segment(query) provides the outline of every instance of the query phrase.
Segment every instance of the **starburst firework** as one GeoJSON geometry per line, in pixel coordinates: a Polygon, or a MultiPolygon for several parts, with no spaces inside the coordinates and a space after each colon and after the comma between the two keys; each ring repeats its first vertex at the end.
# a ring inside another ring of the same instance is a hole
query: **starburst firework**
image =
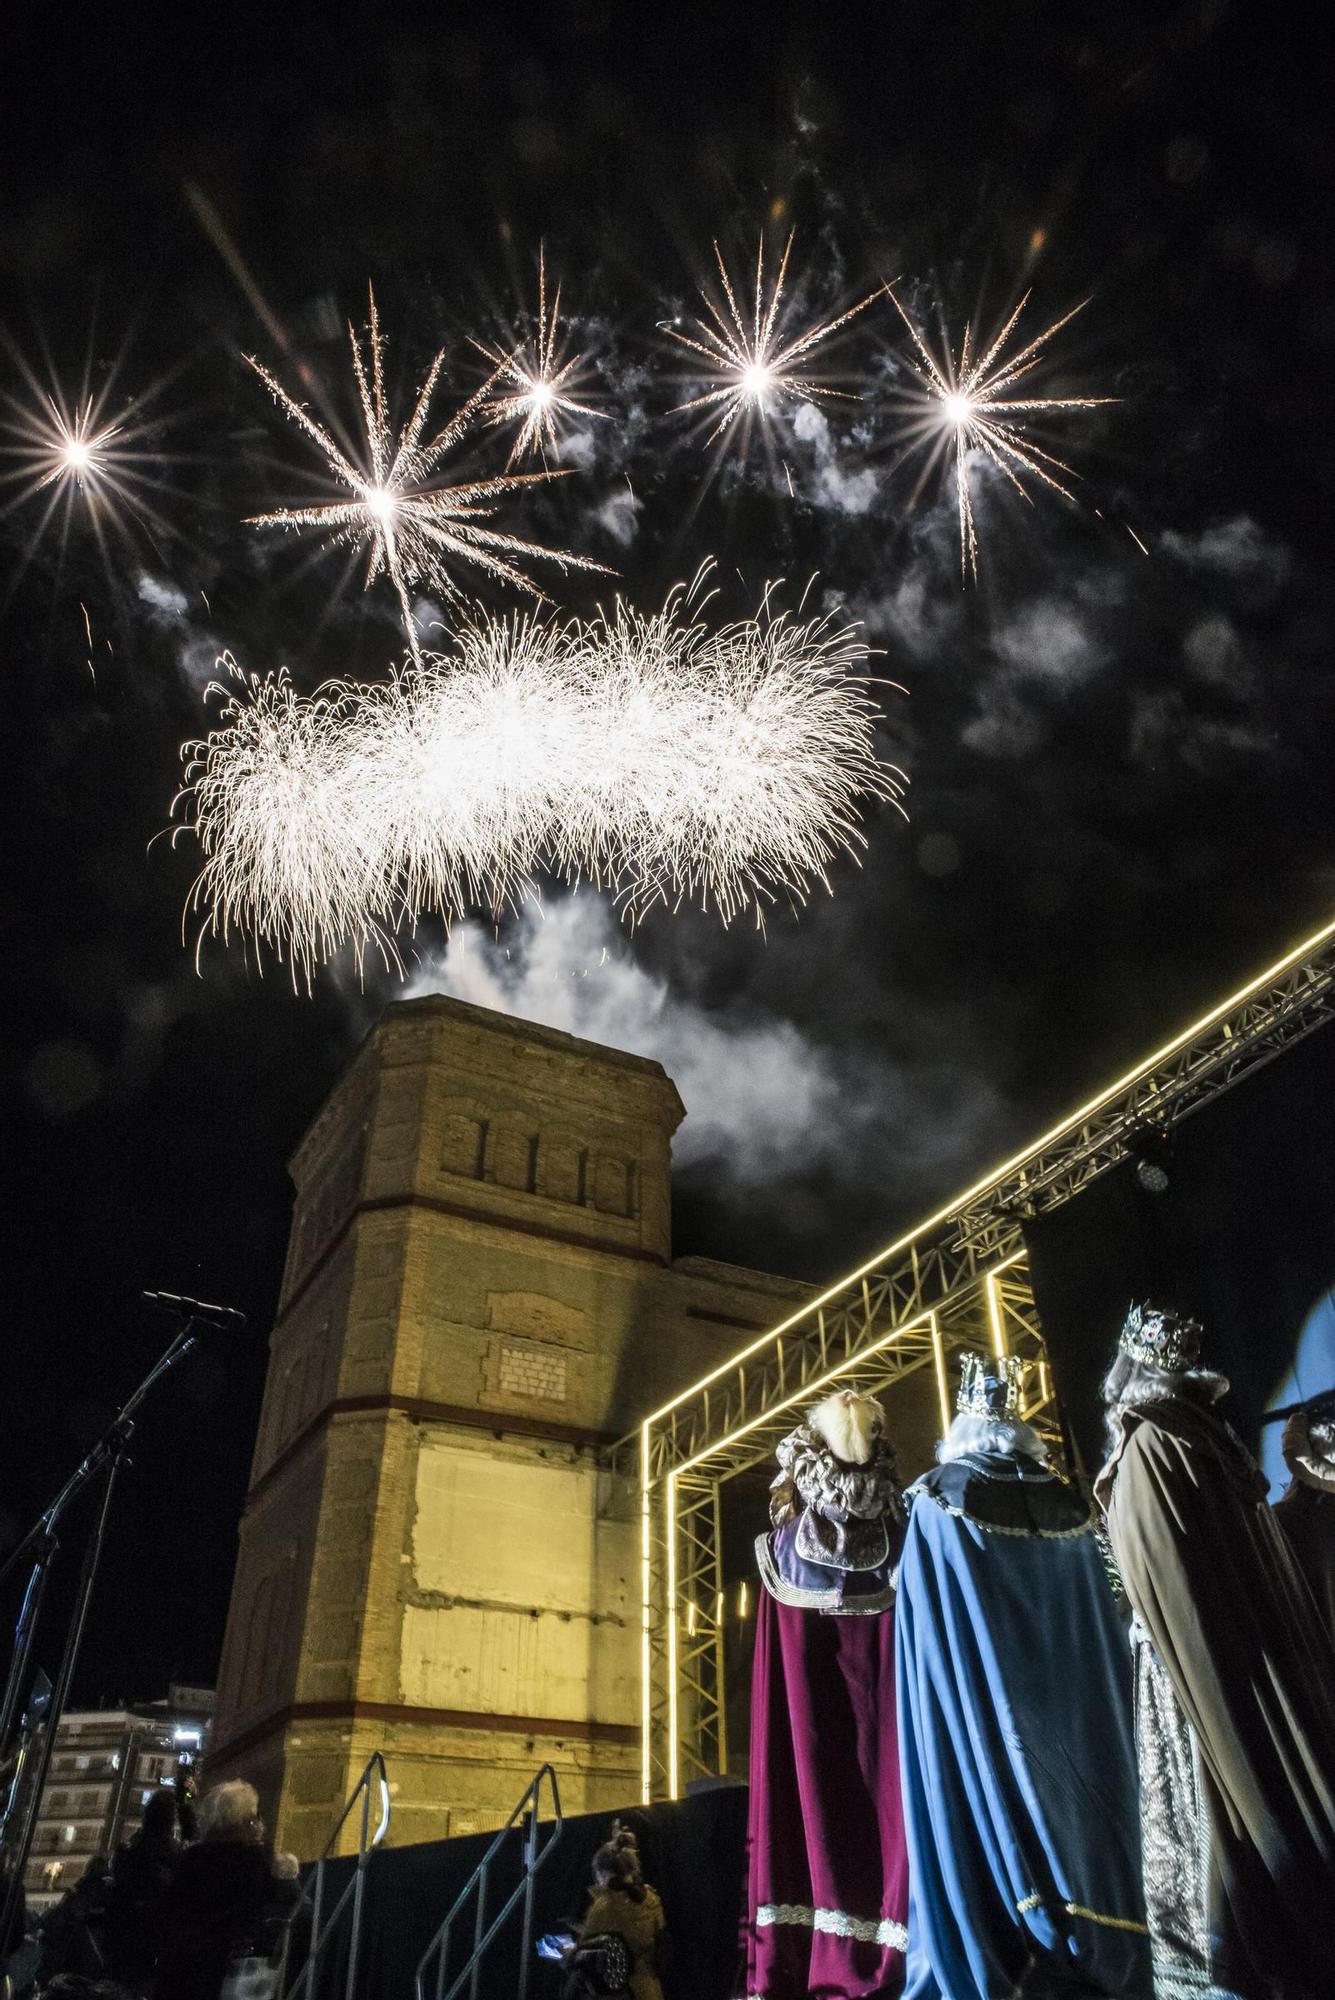
{"type": "Polygon", "coordinates": [[[872,303],[873,293],[833,319],[809,327],[784,340],[779,319],[794,236],[790,233],[767,296],[763,234],[758,249],[753,302],[749,316],[744,315],[718,242],[713,246],[725,303],[721,306],[705,288],[700,293],[708,317],[691,319],[688,332],[668,322],[662,330],[705,363],[714,386],[676,407],[680,412],[702,412],[714,424],[705,441],[710,443],[728,430],[740,413],[766,414],[772,403],[787,399],[821,399],[840,395],[801,365],[816,347],[872,303]]]}
{"type": "Polygon", "coordinates": [[[67,415],[53,398],[48,398],[51,415],[50,429],[37,448],[38,457],[47,461],[47,469],[37,480],[38,490],[60,479],[70,479],[80,486],[93,485],[114,475],[116,441],[122,432],[119,423],[97,427],[90,400],[67,415]]]}
{"type": "Polygon", "coordinates": [[[303,699],[283,675],[245,680],[228,692],[219,729],[186,749],[182,806],[206,857],[191,898],[206,934],[246,936],[287,962],[309,984],[315,968],[349,942],[360,960],[370,947],[397,963],[394,935],[431,910],[449,919],[479,905],[495,913],[532,893],[539,872],[608,887],[631,921],[655,904],[712,906],[724,920],[828,883],[833,860],[862,850],[861,802],[901,799],[903,775],[876,757],[877,704],[864,673],[868,650],[857,628],[772,611],[768,595],[757,617],[709,629],[698,583],[647,616],[621,602],[592,623],[531,614],[469,622],[454,637],[450,654],[416,659],[382,687],[333,684],[303,699]]]}
{"type": "Polygon", "coordinates": [[[132,518],[162,533],[168,527],[150,504],[150,492],[162,488],[165,460],[154,444],[145,412],[147,400],[121,401],[112,415],[115,370],[96,393],[87,386],[73,399],[57,386],[45,387],[26,360],[11,347],[11,353],[25,381],[27,393],[20,398],[6,392],[0,460],[7,461],[0,479],[18,489],[3,511],[48,494],[45,506],[34,526],[30,548],[34,548],[59,508],[67,526],[76,505],[89,521],[107,558],[106,529],[125,533],[132,518]]]}
{"type": "Polygon", "coordinates": [[[487,422],[495,426],[519,425],[507,464],[512,466],[529,454],[545,454],[558,448],[557,415],[606,419],[608,415],[569,393],[585,364],[585,356],[578,353],[559,359],[560,287],[558,283],[548,310],[544,253],[540,247],[538,312],[531,340],[509,352],[498,351],[475,339],[472,344],[494,367],[493,383],[505,385],[486,393],[482,408],[487,422]]]}
{"type": "Polygon", "coordinates": [[[954,444],[962,572],[977,576],[978,546],[967,459],[971,450],[980,450],[1028,502],[1025,476],[1033,477],[1067,499],[1075,498],[1065,480],[1078,477],[1070,466],[1035,444],[1025,426],[1039,414],[1098,407],[1116,399],[1105,397],[1014,397],[1009,391],[1038,365],[1048,344],[1089,302],[1082,301],[1005,361],[1001,356],[1027,304],[1029,293],[1024,294],[995,338],[979,356],[972,353],[972,327],[966,324],[957,361],[947,341],[944,360],[938,360],[890,285],[886,290],[909,331],[918,359],[913,365],[918,391],[912,398],[918,413],[911,427],[916,442],[931,441],[942,451],[954,444]]]}
{"type": "Polygon", "coordinates": [[[466,563],[541,600],[543,593],[520,565],[534,559],[607,574],[606,566],[582,556],[527,541],[492,526],[498,499],[511,492],[563,476],[556,470],[445,484],[438,477],[441,462],[475,425],[492,384],[483,385],[434,435],[428,434],[428,416],[445,358],[443,349],[433,361],[406,424],[396,436],[387,410],[382,341],[373,290],[364,341],[350,325],[349,339],[364,436],[364,461],[359,465],[256,358],[249,361],[283,410],[318,446],[344,495],[328,503],[278,509],[251,518],[251,525],[322,528],[335,539],[367,547],[366,585],[387,574],[398,596],[410,642],[417,651],[407,587],[420,583],[455,599],[462,595],[452,570],[466,563]]]}

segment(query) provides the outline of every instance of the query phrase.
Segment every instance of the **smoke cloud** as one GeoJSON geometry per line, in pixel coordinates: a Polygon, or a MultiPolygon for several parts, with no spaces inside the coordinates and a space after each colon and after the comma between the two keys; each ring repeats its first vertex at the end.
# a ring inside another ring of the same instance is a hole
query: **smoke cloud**
{"type": "Polygon", "coordinates": [[[804,401],[797,410],[792,426],[794,436],[811,447],[815,478],[814,485],[808,497],[840,514],[857,517],[867,514],[878,496],[878,483],[875,473],[867,466],[850,471],[841,461],[828,418],[816,405],[804,401]]]}
{"type": "Polygon", "coordinates": [[[169,634],[179,671],[187,686],[199,695],[216,677],[218,659],[226,650],[225,642],[202,621],[197,621],[192,615],[192,601],[178,586],[142,570],[136,578],[136,592],[151,625],[169,634]]]}
{"type": "Polygon", "coordinates": [[[593,518],[621,549],[628,548],[635,539],[641,503],[628,486],[623,489],[612,493],[604,503],[593,512],[593,518]]]}
{"type": "Polygon", "coordinates": [[[1269,601],[1290,575],[1291,557],[1287,548],[1271,539],[1254,519],[1247,515],[1236,515],[1193,533],[1166,529],[1160,537],[1160,547],[1184,567],[1200,576],[1224,578],[1242,601],[1254,606],[1269,601]]]}
{"type": "Polygon", "coordinates": [[[528,908],[499,942],[476,924],[456,926],[443,953],[424,963],[408,987],[409,998],[438,992],[660,1061],[677,1086],[688,1114],[673,1147],[677,1169],[704,1168],[740,1193],[829,1170],[913,1194],[923,1168],[968,1171],[996,1128],[997,1099],[954,1049],[940,1061],[901,1066],[843,1043],[838,1051],[822,1046],[790,1018],[734,1002],[718,1009],[674,994],[667,980],[636,962],[609,906],[597,896],[576,894],[541,910],[528,908]]]}

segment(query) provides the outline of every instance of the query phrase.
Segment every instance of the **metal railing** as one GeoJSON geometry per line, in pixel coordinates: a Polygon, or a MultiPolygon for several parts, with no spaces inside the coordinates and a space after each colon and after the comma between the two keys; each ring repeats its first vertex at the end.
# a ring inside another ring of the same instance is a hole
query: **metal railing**
{"type": "Polygon", "coordinates": [[[312,1996],[322,1958],[350,1904],[345,2000],[356,2000],[366,1871],[370,1855],[381,1843],[389,1827],[391,1808],[386,1766],[382,1752],[373,1752],[308,1878],[312,1904],[311,1940],[306,1961],[290,1986],[286,1985],[286,1963],[279,1989],[287,2000],[297,2000],[298,1995],[312,1996]],[[326,1869],[343,1828],[360,1801],[361,1812],[356,1866],[327,1916],[323,1914],[326,1869]],[[380,1820],[373,1835],[369,1832],[373,1791],[379,1794],[380,1820]]]}
{"type": "Polygon", "coordinates": [[[522,1897],[523,1915],[518,1977],[513,2000],[526,2000],[532,1947],[534,1879],[560,1839],[563,1823],[556,1775],[550,1764],[543,1764],[537,1772],[450,1909],[419,1962],[415,1976],[415,2000],[455,2000],[468,1980],[469,2000],[480,2000],[482,1959],[522,1897]],[[522,1822],[523,1873],[520,1880],[492,1921],[487,1924],[486,1909],[489,1872],[510,1834],[522,1822]],[[446,1986],[451,1938],[455,1921],[475,1894],[472,1953],[451,1982],[446,1986]],[[539,1820],[544,1784],[550,1792],[551,1820],[546,1839],[539,1844],[539,1820]],[[435,1965],[434,1989],[428,1996],[427,1976],[433,1960],[435,1965]]]}

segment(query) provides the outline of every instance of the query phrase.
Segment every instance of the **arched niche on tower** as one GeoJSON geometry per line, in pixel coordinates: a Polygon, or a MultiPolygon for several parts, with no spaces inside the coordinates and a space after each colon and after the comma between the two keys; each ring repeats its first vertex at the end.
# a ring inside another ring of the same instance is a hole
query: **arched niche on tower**
{"type": "Polygon", "coordinates": [[[588,1198],[589,1151],[581,1136],[574,1129],[558,1126],[542,1133],[538,1150],[536,1191],[551,1200],[583,1206],[588,1198]]]}
{"type": "Polygon", "coordinates": [[[596,1159],[594,1179],[594,1204],[601,1213],[622,1218],[632,1218],[636,1212],[636,1162],[616,1154],[600,1154],[596,1159]]]}
{"type": "Polygon", "coordinates": [[[490,1124],[484,1105],[474,1098],[456,1095],[447,1098],[442,1109],[438,1163],[441,1172],[463,1179],[482,1180],[486,1171],[490,1124]]]}

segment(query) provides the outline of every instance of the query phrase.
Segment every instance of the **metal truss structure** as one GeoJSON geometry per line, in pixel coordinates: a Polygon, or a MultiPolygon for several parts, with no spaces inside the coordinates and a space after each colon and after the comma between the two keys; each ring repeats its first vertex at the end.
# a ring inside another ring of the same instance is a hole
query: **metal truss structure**
{"type": "Polygon", "coordinates": [[[831,1385],[882,1393],[924,1367],[935,1371],[943,1424],[949,1420],[945,1356],[961,1346],[1024,1358],[1023,1413],[1055,1436],[1059,1432],[1049,1370],[1028,1276],[1022,1224],[1059,1206],[1129,1155],[1145,1132],[1160,1132],[1211,1102],[1335,1014],[1335,926],[1332,922],[949,1204],[659,1409],[609,1452],[610,1468],[639,1486],[641,1541],[642,1794],[677,1797],[692,1779],[726,1773],[728,1766],[720,1498],[726,1480],[769,1457],[800,1405],[831,1385]]]}

